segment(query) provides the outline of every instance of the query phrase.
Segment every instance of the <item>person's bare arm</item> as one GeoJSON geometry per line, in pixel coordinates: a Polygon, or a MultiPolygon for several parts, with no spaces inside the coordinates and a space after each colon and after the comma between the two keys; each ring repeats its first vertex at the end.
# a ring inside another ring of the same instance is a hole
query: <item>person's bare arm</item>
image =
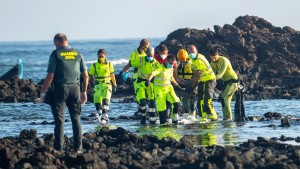
{"type": "Polygon", "coordinates": [[[113,72],[112,74],[110,74],[111,79],[112,83],[112,84],[115,88],[117,86],[115,76],[113,72]]]}
{"type": "Polygon", "coordinates": [[[87,100],[87,93],[86,93],[87,91],[89,76],[87,72],[88,71],[84,71],[82,72],[83,82],[83,88],[81,94],[81,103],[84,104],[85,104],[85,103],[87,100]]]}
{"type": "Polygon", "coordinates": [[[148,81],[151,81],[154,76],[154,74],[152,72],[148,77],[148,81]]]}
{"type": "Polygon", "coordinates": [[[52,82],[54,77],[54,73],[48,73],[44,81],[44,83],[41,90],[41,95],[42,93],[45,94],[46,93],[52,82]]]}
{"type": "Polygon", "coordinates": [[[130,67],[130,61],[129,61],[122,70],[122,74],[124,72],[128,72],[128,71],[130,67]]]}
{"type": "Polygon", "coordinates": [[[179,86],[179,85],[175,79],[176,78],[172,78],[171,83],[172,81],[172,84],[176,85],[174,86],[179,86]]]}
{"type": "Polygon", "coordinates": [[[192,82],[192,87],[193,89],[198,86],[198,82],[200,77],[200,73],[201,74],[199,70],[197,70],[194,72],[194,76],[192,82]]]}

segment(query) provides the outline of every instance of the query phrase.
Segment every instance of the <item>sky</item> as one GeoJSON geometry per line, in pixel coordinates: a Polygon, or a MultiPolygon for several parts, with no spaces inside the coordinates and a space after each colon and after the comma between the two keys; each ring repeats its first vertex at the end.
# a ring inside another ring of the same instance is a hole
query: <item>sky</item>
{"type": "Polygon", "coordinates": [[[300,31],[300,11],[299,13],[300,0],[197,0],[0,0],[0,41],[29,41],[52,40],[54,35],[59,32],[65,33],[69,39],[75,40],[135,38],[151,38],[155,37],[164,38],[170,33],[180,28],[211,29],[216,25],[232,24],[238,16],[251,15],[258,16],[265,19],[274,25],[279,27],[288,26],[300,31]]]}

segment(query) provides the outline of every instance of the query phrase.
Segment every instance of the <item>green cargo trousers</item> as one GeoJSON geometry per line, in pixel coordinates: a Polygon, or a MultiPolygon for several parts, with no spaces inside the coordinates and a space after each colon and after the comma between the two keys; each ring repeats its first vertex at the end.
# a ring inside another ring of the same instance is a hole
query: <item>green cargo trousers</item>
{"type": "Polygon", "coordinates": [[[238,83],[224,83],[224,88],[221,95],[221,100],[223,115],[223,119],[226,120],[233,120],[231,108],[230,106],[233,95],[235,91],[236,91],[238,87],[238,83]]]}
{"type": "Polygon", "coordinates": [[[72,124],[74,144],[74,150],[77,151],[82,149],[82,129],[80,121],[81,106],[80,99],[80,89],[78,84],[64,84],[62,85],[54,85],[55,89],[53,91],[53,100],[51,104],[51,108],[55,123],[54,134],[55,138],[54,143],[54,149],[58,150],[62,150],[63,149],[64,141],[64,117],[65,107],[67,106],[69,111],[72,124]]]}

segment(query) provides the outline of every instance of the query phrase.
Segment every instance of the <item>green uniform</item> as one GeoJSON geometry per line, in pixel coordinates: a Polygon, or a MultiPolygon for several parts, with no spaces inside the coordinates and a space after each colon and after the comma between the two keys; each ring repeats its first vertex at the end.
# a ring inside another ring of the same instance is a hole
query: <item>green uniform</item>
{"type": "Polygon", "coordinates": [[[168,112],[167,107],[167,102],[173,104],[174,110],[173,108],[172,115],[173,117],[178,115],[178,107],[180,100],[177,96],[171,84],[171,80],[174,78],[173,75],[173,68],[166,68],[164,64],[160,64],[155,71],[152,72],[155,77],[154,80],[154,86],[155,100],[157,108],[160,118],[160,122],[161,124],[166,123],[167,118],[170,118],[170,113],[172,112],[168,112]]]}
{"type": "Polygon", "coordinates": [[[71,119],[73,132],[74,144],[74,150],[82,150],[82,130],[80,120],[81,107],[80,98],[80,89],[79,87],[80,75],[82,72],[87,70],[83,57],[78,51],[73,49],[69,47],[62,47],[52,52],[49,61],[47,73],[54,73],[54,77],[53,82],[54,88],[52,94],[53,100],[51,104],[51,108],[54,118],[55,123],[54,134],[55,135],[54,148],[57,150],[62,150],[64,142],[64,115],[65,107],[68,107],[71,119]]]}
{"type": "Polygon", "coordinates": [[[209,119],[215,120],[217,119],[217,115],[213,107],[212,101],[214,90],[214,89],[216,85],[215,75],[207,60],[204,55],[198,54],[197,53],[197,57],[194,59],[192,61],[194,65],[194,70],[196,71],[200,71],[200,75],[198,89],[198,107],[199,115],[204,118],[208,115],[209,119]]]}
{"type": "Polygon", "coordinates": [[[94,96],[94,101],[96,108],[97,111],[102,113],[108,113],[110,101],[112,93],[112,88],[111,79],[110,75],[114,73],[114,69],[113,65],[110,62],[106,61],[102,64],[98,62],[93,63],[90,68],[89,73],[89,75],[95,77],[94,96]],[[102,112],[100,111],[102,108],[102,112]]]}
{"type": "Polygon", "coordinates": [[[134,82],[136,87],[135,91],[136,95],[136,100],[138,101],[139,105],[139,111],[141,114],[142,118],[145,118],[146,114],[146,110],[147,100],[149,101],[149,111],[148,109],[149,115],[149,119],[150,123],[155,123],[156,119],[156,111],[155,107],[154,94],[153,84],[152,81],[148,87],[145,86],[145,82],[147,81],[149,75],[155,70],[158,65],[158,63],[155,59],[151,61],[148,61],[146,56],[142,56],[135,59],[134,62],[131,62],[131,66],[138,69],[137,73],[138,77],[136,81],[134,82]]]}
{"type": "MultiPolygon", "coordinates": [[[[194,67],[193,63],[190,61],[186,61],[184,62],[179,64],[179,65],[177,68],[177,76],[179,80],[191,81],[192,77],[193,77],[194,67]]],[[[178,91],[177,94],[181,97],[182,105],[183,103],[183,108],[185,112],[191,114],[195,114],[195,104],[196,100],[191,94],[186,92],[187,91],[178,91]]],[[[190,87],[192,86],[188,86],[186,87],[190,87]]]]}
{"type": "Polygon", "coordinates": [[[237,89],[238,87],[238,77],[236,73],[234,71],[230,62],[226,57],[222,56],[220,56],[218,60],[215,63],[213,62],[210,63],[211,66],[216,75],[216,79],[222,79],[224,83],[223,91],[222,92],[221,97],[221,101],[223,113],[223,118],[226,119],[232,120],[232,112],[230,106],[231,101],[234,93],[237,89]]]}

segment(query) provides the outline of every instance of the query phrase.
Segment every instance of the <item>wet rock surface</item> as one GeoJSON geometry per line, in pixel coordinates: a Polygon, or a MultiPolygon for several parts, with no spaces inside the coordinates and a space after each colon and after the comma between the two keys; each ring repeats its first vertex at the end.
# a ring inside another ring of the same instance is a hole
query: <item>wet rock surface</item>
{"type": "Polygon", "coordinates": [[[131,133],[122,128],[118,128],[113,130],[103,127],[98,133],[85,133],[83,136],[83,153],[73,152],[72,148],[73,144],[72,138],[65,137],[65,147],[64,151],[56,151],[52,148],[53,144],[53,134],[45,134],[42,138],[37,138],[37,131],[33,130],[22,130],[19,137],[8,137],[0,139],[0,168],[300,168],[300,147],[286,144],[275,141],[298,140],[300,138],[290,138],[283,136],[276,138],[269,139],[262,137],[258,137],[257,140],[249,140],[237,146],[228,146],[224,147],[215,145],[203,147],[194,147],[190,140],[183,136],[179,142],[169,137],[160,140],[157,136],[147,135],[141,137],[131,133]]]}
{"type": "Polygon", "coordinates": [[[15,102],[32,102],[36,101],[39,97],[39,92],[41,87],[33,82],[31,79],[24,79],[12,78],[14,79],[4,80],[0,80],[0,102],[12,103],[15,102]]]}
{"type": "MultiPolygon", "coordinates": [[[[11,79],[4,80],[0,80],[0,102],[8,103],[23,102],[37,102],[39,101],[40,91],[44,82],[44,80],[42,80],[36,84],[30,79],[9,78],[11,79]]],[[[112,97],[123,97],[130,96],[134,95],[133,83],[131,79],[129,77],[128,79],[125,83],[121,80],[117,80],[117,85],[118,85],[116,93],[113,93],[112,97]]],[[[88,99],[89,102],[93,102],[94,86],[94,84],[92,80],[90,80],[87,93],[88,99]]],[[[122,102],[126,103],[131,102],[135,102],[135,98],[125,98],[122,102]]]]}
{"type": "Polygon", "coordinates": [[[201,30],[185,28],[177,30],[169,34],[166,40],[160,43],[167,45],[170,53],[176,54],[179,49],[188,47],[188,45],[193,44],[198,48],[199,52],[203,54],[210,60],[209,56],[209,52],[212,47],[217,47],[221,50],[221,54],[229,58],[233,66],[246,88],[245,99],[258,100],[262,99],[285,98],[289,99],[294,98],[300,98],[300,83],[299,79],[300,75],[300,59],[300,32],[293,29],[287,26],[282,28],[274,26],[269,22],[260,17],[246,15],[238,17],[232,25],[226,24],[222,27],[215,24],[214,31],[208,30],[201,30]]]}

